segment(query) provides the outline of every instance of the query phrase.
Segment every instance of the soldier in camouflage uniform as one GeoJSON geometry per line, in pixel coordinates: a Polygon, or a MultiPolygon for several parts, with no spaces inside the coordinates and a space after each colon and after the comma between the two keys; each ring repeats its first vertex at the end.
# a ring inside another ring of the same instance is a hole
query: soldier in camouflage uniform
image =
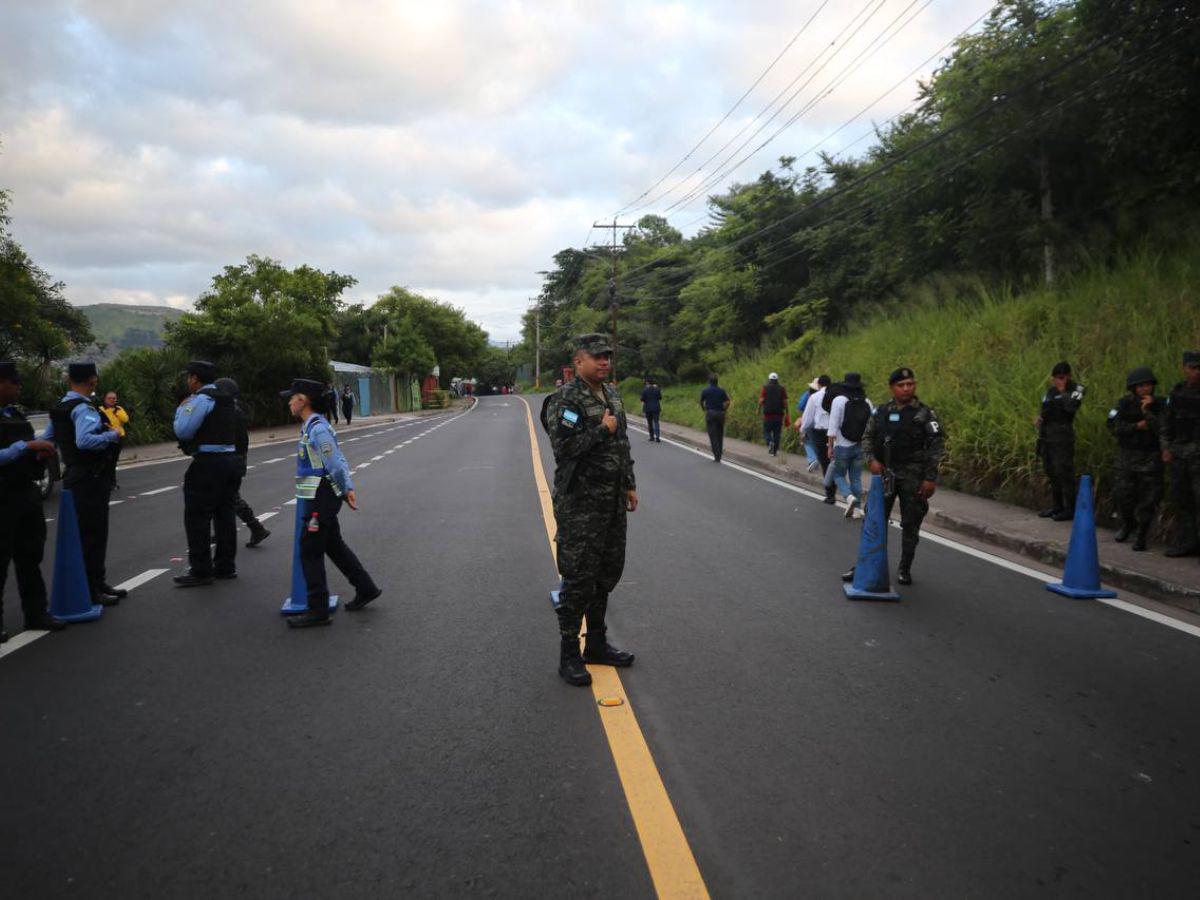
{"type": "Polygon", "coordinates": [[[1055,521],[1071,521],[1074,516],[1076,485],[1074,459],[1075,444],[1074,419],[1082,402],[1085,388],[1071,379],[1072,370],[1070,364],[1063,360],[1053,367],[1049,386],[1043,395],[1040,411],[1034,423],[1038,431],[1038,447],[1052,491],[1052,505],[1038,513],[1042,518],[1051,518],[1055,521]]]}
{"type": "MultiPolygon", "coordinates": [[[[912,585],[911,568],[922,522],[928,511],[928,500],[936,490],[940,464],[945,452],[944,435],[934,410],[919,400],[915,394],[916,380],[911,368],[901,367],[888,377],[893,399],[882,405],[872,414],[861,444],[864,458],[868,460],[872,474],[885,475],[885,482],[892,482],[885,497],[885,515],[889,517],[897,496],[901,507],[902,550],[897,579],[901,585],[912,585]]],[[[853,569],[842,577],[844,581],[853,581],[853,569]]]]}
{"type": "Polygon", "coordinates": [[[1163,460],[1169,466],[1172,504],[1178,518],[1178,531],[1174,545],[1166,552],[1166,556],[1177,557],[1200,554],[1200,350],[1183,353],[1183,369],[1185,380],[1175,385],[1167,399],[1165,413],[1161,418],[1160,436],[1163,448],[1163,460]]]}
{"type": "Polygon", "coordinates": [[[1123,542],[1136,532],[1133,551],[1147,550],[1147,539],[1158,505],[1162,498],[1163,464],[1158,433],[1165,404],[1153,394],[1158,381],[1149,367],[1138,367],[1127,374],[1127,392],[1108,413],[1107,425],[1119,444],[1114,470],[1114,500],[1122,519],[1122,525],[1114,537],[1116,542],[1123,542]]]}
{"type": "Polygon", "coordinates": [[[542,422],[550,437],[556,462],[553,502],[557,528],[557,562],[562,581],[556,607],[561,638],[559,674],[571,685],[585,686],[592,682],[584,663],[623,666],[633,664],[633,654],[616,649],[606,642],[605,618],[609,594],[616,586],[623,572],[626,544],[626,514],[637,508],[637,495],[623,406],[617,389],[605,383],[611,370],[612,350],[605,335],[589,334],[577,338],[574,362],[576,377],[547,398],[542,410],[542,422]],[[584,616],[587,620],[586,644],[581,657],[579,635],[584,616]]]}

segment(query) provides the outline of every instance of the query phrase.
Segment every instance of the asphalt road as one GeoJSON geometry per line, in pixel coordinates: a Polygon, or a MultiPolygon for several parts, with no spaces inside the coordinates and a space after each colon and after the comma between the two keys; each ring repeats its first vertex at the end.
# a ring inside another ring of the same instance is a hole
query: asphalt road
{"type": "MultiPolygon", "coordinates": [[[[472,412],[359,431],[347,445],[364,508],[341,514],[345,535],[387,593],[362,613],[338,613],[332,628],[290,632],[277,614],[291,573],[291,446],[254,448],[243,494],[276,533],[260,549],[239,551],[239,580],[203,589],[175,590],[169,576],[182,570],[181,463],[123,470],[109,554],[110,582],[165,568],[97,622],[43,637],[0,658],[0,875],[6,896],[651,896],[655,889],[637,831],[594,696],[558,680],[556,627],[546,595],[556,580],[531,463],[526,408],[518,397],[484,398],[472,412]]],[[[859,530],[820,502],[669,444],[651,445],[633,435],[642,507],[631,517],[627,571],[610,607],[610,638],[639,657],[620,677],[703,879],[712,896],[1195,896],[1200,890],[1200,637],[1107,606],[1058,598],[1028,576],[925,540],[902,604],[855,604],[843,600],[838,575],[853,559],[859,530]]],[[[10,577],[6,621],[15,631],[20,614],[10,577]]]]}

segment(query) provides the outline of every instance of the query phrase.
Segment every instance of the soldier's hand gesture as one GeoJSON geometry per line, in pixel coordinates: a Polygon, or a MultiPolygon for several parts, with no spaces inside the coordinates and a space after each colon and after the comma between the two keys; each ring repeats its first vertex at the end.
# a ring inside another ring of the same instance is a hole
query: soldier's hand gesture
{"type": "Polygon", "coordinates": [[[627,512],[635,512],[638,506],[638,496],[635,490],[628,490],[626,496],[626,500],[625,504],[627,512]]]}
{"type": "Polygon", "coordinates": [[[611,410],[606,409],[601,424],[612,434],[616,433],[618,426],[618,420],[613,414],[611,410]]]}
{"type": "Polygon", "coordinates": [[[936,482],[928,480],[926,480],[921,483],[918,493],[922,500],[928,500],[936,492],[936,482]]]}

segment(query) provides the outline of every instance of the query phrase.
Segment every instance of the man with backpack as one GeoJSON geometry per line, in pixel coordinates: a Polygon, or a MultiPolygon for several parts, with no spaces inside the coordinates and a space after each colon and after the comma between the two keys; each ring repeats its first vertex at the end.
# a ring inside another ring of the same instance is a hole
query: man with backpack
{"type": "MultiPolygon", "coordinates": [[[[806,441],[811,440],[818,452],[823,476],[828,472],[830,460],[828,453],[828,432],[829,412],[832,400],[832,389],[830,376],[823,374],[818,377],[819,389],[811,395],[805,408],[801,422],[801,431],[806,441]],[[824,399],[830,396],[830,403],[826,404],[824,399]]],[[[834,495],[836,487],[826,487],[826,502],[831,505],[835,502],[834,495]]]]}
{"type": "Polygon", "coordinates": [[[826,473],[825,482],[827,493],[832,486],[835,493],[839,486],[847,496],[846,518],[852,518],[856,507],[861,504],[861,482],[862,456],[861,443],[874,408],[866,397],[860,374],[856,372],[847,372],[838,388],[837,395],[831,403],[827,450],[832,462],[826,473]]]}
{"type": "Polygon", "coordinates": [[[787,412],[788,402],[786,389],[780,384],[778,373],[771,372],[767,383],[761,388],[758,406],[763,418],[763,428],[764,438],[769,454],[773,456],[777,455],[783,426],[790,425],[787,412]]]}

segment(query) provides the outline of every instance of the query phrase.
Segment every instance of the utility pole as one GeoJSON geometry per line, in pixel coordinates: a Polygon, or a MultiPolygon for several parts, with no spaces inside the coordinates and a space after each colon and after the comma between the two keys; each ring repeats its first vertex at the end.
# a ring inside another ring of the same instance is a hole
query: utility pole
{"type": "Polygon", "coordinates": [[[617,230],[631,230],[637,227],[636,224],[620,225],[615,217],[611,224],[601,223],[594,223],[593,228],[612,231],[610,243],[607,247],[610,259],[610,280],[608,286],[610,302],[613,352],[610,376],[613,382],[617,382],[617,348],[619,297],[619,286],[617,268],[617,253],[624,248],[619,247],[617,241],[617,230]]]}
{"type": "Polygon", "coordinates": [[[540,307],[540,302],[537,302],[535,309],[535,379],[534,386],[535,390],[540,388],[540,307]]]}

